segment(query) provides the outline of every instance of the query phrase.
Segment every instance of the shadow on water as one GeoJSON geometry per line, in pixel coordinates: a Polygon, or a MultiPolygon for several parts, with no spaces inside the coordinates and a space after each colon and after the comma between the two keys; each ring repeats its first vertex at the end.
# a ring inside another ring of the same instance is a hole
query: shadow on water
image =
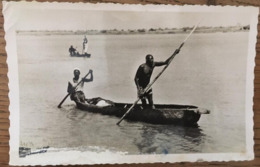
{"type": "Polygon", "coordinates": [[[63,109],[63,112],[66,112],[66,116],[69,120],[73,121],[77,121],[87,119],[88,113],[86,112],[79,112],[75,107],[75,105],[68,105],[64,107],[66,109],[63,109]]]}
{"type": "Polygon", "coordinates": [[[205,140],[206,136],[203,132],[203,131],[199,126],[189,127],[185,126],[169,125],[144,125],[141,130],[141,138],[134,141],[134,143],[138,148],[141,154],[160,154],[183,153],[192,153],[201,152],[202,147],[205,140]]]}

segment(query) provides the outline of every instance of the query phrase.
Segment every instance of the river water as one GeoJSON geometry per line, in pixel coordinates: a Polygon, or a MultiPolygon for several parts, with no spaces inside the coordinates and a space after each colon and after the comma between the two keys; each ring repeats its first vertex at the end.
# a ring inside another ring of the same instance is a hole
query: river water
{"type": "MultiPolygon", "coordinates": [[[[20,146],[35,148],[46,147],[76,149],[86,151],[91,149],[97,152],[101,150],[107,150],[115,152],[125,152],[129,154],[196,153],[212,153],[241,152],[245,150],[245,86],[248,33],[244,32],[224,33],[193,34],[185,44],[180,53],[175,58],[172,63],[153,86],[154,96],[154,102],[161,104],[188,104],[206,108],[212,111],[210,115],[202,115],[197,127],[187,127],[172,125],[155,125],[139,122],[123,121],[118,127],[116,123],[120,118],[85,112],[78,110],[73,102],[68,98],[60,110],[56,107],[66,95],[67,83],[73,76],[73,70],[76,66],[81,69],[82,77],[92,68],[94,76],[94,81],[86,84],[84,90],[87,97],[102,97],[118,102],[126,102],[130,103],[136,101],[136,90],[134,82],[134,76],[138,66],[145,62],[145,55],[149,53],[154,55],[155,61],[163,61],[170,56],[185,38],[187,34],[158,35],[96,35],[88,36],[90,58],[70,57],[68,51],[70,45],[76,46],[78,51],[82,51],[83,36],[79,35],[17,35],[17,41],[20,95],[20,146]]],[[[163,68],[159,67],[154,70],[153,77],[163,68]]]]}

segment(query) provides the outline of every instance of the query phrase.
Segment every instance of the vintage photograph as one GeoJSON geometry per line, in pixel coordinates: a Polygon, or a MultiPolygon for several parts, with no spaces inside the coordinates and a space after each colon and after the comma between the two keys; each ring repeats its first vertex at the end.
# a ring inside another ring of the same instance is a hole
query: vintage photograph
{"type": "Polygon", "coordinates": [[[254,159],[253,144],[253,97],[254,67],[257,21],[259,9],[255,7],[246,7],[145,5],[70,3],[8,2],[3,1],[4,22],[8,66],[10,109],[10,165],[105,164],[210,161],[249,160],[254,159]]]}

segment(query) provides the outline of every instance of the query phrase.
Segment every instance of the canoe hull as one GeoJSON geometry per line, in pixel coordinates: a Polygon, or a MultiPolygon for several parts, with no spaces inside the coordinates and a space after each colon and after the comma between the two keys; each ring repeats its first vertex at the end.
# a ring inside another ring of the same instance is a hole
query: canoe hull
{"type": "MultiPolygon", "coordinates": [[[[155,109],[146,108],[148,109],[142,109],[141,105],[137,104],[132,110],[125,118],[125,119],[134,121],[138,121],[150,123],[155,124],[173,124],[192,125],[196,125],[201,116],[199,108],[195,106],[183,105],[155,105],[155,109]]],[[[99,113],[105,115],[111,115],[119,117],[122,117],[126,111],[130,108],[132,104],[122,103],[115,103],[111,106],[107,106],[103,107],[79,102],[76,102],[77,108],[81,109],[81,110],[95,113],[99,113]]]]}
{"type": "Polygon", "coordinates": [[[77,53],[73,55],[71,53],[70,56],[73,57],[87,57],[87,58],[91,57],[91,54],[87,53],[88,54],[83,54],[77,53]]]}

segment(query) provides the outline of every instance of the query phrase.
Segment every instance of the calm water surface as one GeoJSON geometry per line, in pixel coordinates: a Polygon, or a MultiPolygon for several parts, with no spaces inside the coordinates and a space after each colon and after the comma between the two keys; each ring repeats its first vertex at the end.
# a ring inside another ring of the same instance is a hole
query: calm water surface
{"type": "MultiPolygon", "coordinates": [[[[98,35],[88,37],[91,58],[73,58],[68,55],[68,47],[73,44],[81,53],[83,36],[72,35],[42,36],[32,36],[18,35],[18,52],[20,96],[20,145],[35,148],[47,146],[58,148],[75,148],[87,150],[93,147],[97,150],[122,151],[130,154],[173,153],[203,153],[226,152],[240,152],[245,150],[245,76],[248,33],[214,33],[210,34],[193,34],[169,67],[153,87],[155,103],[167,104],[189,104],[211,109],[211,114],[202,116],[198,123],[198,127],[187,127],[171,125],[155,125],[138,122],[123,121],[119,126],[115,125],[119,118],[84,112],[76,109],[75,104],[67,98],[61,110],[56,107],[66,94],[67,83],[73,76],[73,69],[78,66],[84,76],[90,68],[94,70],[94,82],[85,84],[85,93],[87,97],[103,97],[118,102],[134,102],[136,98],[136,90],[133,79],[138,66],[145,61],[145,55],[149,53],[153,54],[156,61],[163,61],[170,56],[185,38],[186,34],[172,35],[98,35]]],[[[160,72],[161,68],[154,69],[153,77],[160,72]]]]}

